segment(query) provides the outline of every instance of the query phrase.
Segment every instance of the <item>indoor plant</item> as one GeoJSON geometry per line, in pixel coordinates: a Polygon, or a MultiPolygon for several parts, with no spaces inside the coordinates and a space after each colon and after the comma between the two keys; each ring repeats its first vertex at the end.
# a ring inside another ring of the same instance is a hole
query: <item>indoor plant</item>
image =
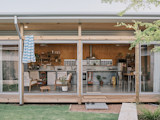
{"type": "Polygon", "coordinates": [[[64,76],[60,78],[60,82],[62,83],[62,91],[68,91],[68,81],[66,81],[66,76],[64,76]]]}
{"type": "Polygon", "coordinates": [[[58,57],[55,57],[55,62],[58,62],[58,57]]]}
{"type": "Polygon", "coordinates": [[[103,85],[103,82],[100,75],[97,75],[97,78],[100,83],[100,85],[103,85]]]}
{"type": "Polygon", "coordinates": [[[58,59],[59,65],[61,65],[61,59],[58,59]]]}
{"type": "Polygon", "coordinates": [[[47,53],[49,58],[51,53],[49,52],[48,52],[47,53]]]}
{"type": "Polygon", "coordinates": [[[44,78],[43,80],[44,82],[44,86],[46,84],[47,80],[47,78],[44,78]]]}

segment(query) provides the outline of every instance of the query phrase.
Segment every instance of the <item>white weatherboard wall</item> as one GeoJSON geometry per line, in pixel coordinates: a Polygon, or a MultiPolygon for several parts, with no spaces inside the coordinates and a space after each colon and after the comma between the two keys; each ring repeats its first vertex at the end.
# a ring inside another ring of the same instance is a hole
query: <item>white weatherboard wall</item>
{"type": "MultiPolygon", "coordinates": [[[[53,13],[51,14],[58,13],[63,13],[65,14],[70,12],[75,13],[92,13],[101,12],[106,13],[110,13],[114,12],[115,14],[120,11],[124,10],[124,8],[126,8],[128,4],[120,3],[114,3],[110,4],[102,3],[101,0],[26,0],[28,1],[22,0],[0,0],[0,14],[5,13],[27,13],[33,14],[36,13],[53,13]]],[[[132,9],[127,12],[129,13],[138,14],[142,12],[147,14],[152,13],[159,13],[160,9],[160,7],[158,8],[151,6],[151,9],[147,8],[144,9],[142,8],[139,9],[138,12],[132,9]]]]}

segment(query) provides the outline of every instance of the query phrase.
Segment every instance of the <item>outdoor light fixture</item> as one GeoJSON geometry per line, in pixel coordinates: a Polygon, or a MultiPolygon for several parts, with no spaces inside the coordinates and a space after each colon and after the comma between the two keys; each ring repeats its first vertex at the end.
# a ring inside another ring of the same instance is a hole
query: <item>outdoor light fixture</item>
{"type": "Polygon", "coordinates": [[[24,26],[24,28],[28,28],[28,26],[24,26]]]}

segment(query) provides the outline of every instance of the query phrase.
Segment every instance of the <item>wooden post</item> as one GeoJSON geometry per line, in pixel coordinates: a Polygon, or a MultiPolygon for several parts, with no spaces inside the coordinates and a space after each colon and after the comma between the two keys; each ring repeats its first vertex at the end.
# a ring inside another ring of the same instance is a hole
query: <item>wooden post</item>
{"type": "MultiPolygon", "coordinates": [[[[24,104],[24,64],[23,63],[21,63],[22,64],[22,69],[21,70],[22,71],[22,80],[21,80],[22,82],[21,83],[23,83],[21,85],[22,87],[21,91],[22,91],[21,94],[22,94],[22,104],[21,105],[23,105],[24,104]]],[[[20,33],[22,37],[24,36],[24,25],[23,24],[20,24],[20,33]]],[[[22,51],[23,51],[23,43],[24,43],[24,40],[22,40],[22,51]]],[[[19,62],[22,62],[22,61],[19,61],[19,62]]],[[[23,53],[23,52],[22,52],[23,53]]],[[[22,54],[23,55],[23,54],[22,54]]]]}
{"type": "MultiPolygon", "coordinates": [[[[78,81],[79,85],[78,88],[79,90],[79,94],[78,92],[79,99],[78,104],[81,104],[81,87],[82,85],[81,84],[82,82],[81,77],[82,79],[81,74],[81,65],[82,53],[81,40],[82,39],[79,39],[78,44],[78,63],[79,67],[78,71],[79,77],[79,83],[78,81]]],[[[81,24],[79,24],[78,27],[78,36],[81,36],[81,24]]]]}
{"type": "Polygon", "coordinates": [[[140,55],[139,52],[140,52],[139,49],[139,44],[137,44],[135,48],[135,70],[136,76],[135,74],[135,79],[136,87],[135,85],[136,89],[135,88],[136,92],[136,103],[139,104],[139,61],[140,63],[139,59],[140,61],[139,56],[140,55]]]}

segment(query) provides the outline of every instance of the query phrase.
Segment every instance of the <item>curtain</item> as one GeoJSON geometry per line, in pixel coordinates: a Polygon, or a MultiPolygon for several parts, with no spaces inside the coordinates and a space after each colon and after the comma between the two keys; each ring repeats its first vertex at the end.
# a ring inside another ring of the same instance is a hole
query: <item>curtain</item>
{"type": "Polygon", "coordinates": [[[34,50],[34,44],[33,35],[29,36],[25,36],[24,44],[23,57],[23,63],[25,63],[36,62],[34,50]]]}
{"type": "Polygon", "coordinates": [[[153,74],[154,72],[153,81],[153,92],[160,92],[160,52],[155,52],[154,55],[154,71],[153,74]]]}

